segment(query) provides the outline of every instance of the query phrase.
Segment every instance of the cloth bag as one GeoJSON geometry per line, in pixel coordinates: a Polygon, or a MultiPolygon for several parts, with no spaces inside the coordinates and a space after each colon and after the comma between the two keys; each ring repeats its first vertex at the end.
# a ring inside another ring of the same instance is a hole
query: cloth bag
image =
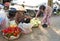
{"type": "Polygon", "coordinates": [[[32,31],[32,29],[30,29],[34,26],[32,24],[28,23],[20,23],[18,26],[22,29],[22,33],[27,34],[31,33],[32,31]]]}

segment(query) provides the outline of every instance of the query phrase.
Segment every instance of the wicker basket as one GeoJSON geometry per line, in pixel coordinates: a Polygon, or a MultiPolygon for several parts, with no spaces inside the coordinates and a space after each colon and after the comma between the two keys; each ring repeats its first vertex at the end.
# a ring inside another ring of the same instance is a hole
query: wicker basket
{"type": "Polygon", "coordinates": [[[18,39],[21,35],[23,33],[20,33],[20,34],[15,37],[16,36],[12,36],[9,38],[3,35],[4,38],[8,40],[14,40],[18,39]]]}

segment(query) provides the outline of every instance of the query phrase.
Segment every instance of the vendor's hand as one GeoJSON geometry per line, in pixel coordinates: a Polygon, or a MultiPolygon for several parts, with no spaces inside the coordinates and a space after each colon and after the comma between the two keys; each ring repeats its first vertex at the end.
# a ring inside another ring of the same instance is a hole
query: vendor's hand
{"type": "Polygon", "coordinates": [[[42,19],[41,22],[42,26],[44,23],[42,19]]]}
{"type": "Polygon", "coordinates": [[[34,18],[37,19],[37,17],[34,18]]]}

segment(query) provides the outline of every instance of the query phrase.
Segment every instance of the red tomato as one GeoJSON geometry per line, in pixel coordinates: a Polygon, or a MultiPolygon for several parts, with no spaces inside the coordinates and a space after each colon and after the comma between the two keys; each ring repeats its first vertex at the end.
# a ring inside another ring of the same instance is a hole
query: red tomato
{"type": "Polygon", "coordinates": [[[9,31],[7,30],[3,30],[3,34],[4,32],[5,34],[9,31]]]}
{"type": "Polygon", "coordinates": [[[15,34],[14,32],[14,36],[17,36],[16,32],[15,34]]]}

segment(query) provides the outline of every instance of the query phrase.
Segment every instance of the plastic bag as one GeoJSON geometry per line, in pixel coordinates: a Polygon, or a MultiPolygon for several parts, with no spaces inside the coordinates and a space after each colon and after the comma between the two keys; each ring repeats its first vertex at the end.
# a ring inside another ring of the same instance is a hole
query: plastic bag
{"type": "Polygon", "coordinates": [[[33,25],[29,23],[20,23],[18,26],[22,29],[22,33],[27,34],[31,33],[32,31],[32,29],[31,29],[33,25]]]}
{"type": "Polygon", "coordinates": [[[3,9],[2,11],[1,9],[0,14],[0,29],[1,27],[0,31],[1,30],[7,27],[8,25],[8,19],[6,14],[3,9]]]}
{"type": "Polygon", "coordinates": [[[6,20],[4,18],[0,23],[0,27],[1,29],[0,30],[4,29],[5,27],[6,29],[6,20]]]}
{"type": "Polygon", "coordinates": [[[3,18],[0,17],[0,25],[1,23],[3,19],[3,18]]]}
{"type": "Polygon", "coordinates": [[[7,19],[3,18],[5,19],[1,19],[0,23],[0,27],[1,29],[0,30],[4,29],[9,26],[8,22],[9,23],[7,19]]]}

